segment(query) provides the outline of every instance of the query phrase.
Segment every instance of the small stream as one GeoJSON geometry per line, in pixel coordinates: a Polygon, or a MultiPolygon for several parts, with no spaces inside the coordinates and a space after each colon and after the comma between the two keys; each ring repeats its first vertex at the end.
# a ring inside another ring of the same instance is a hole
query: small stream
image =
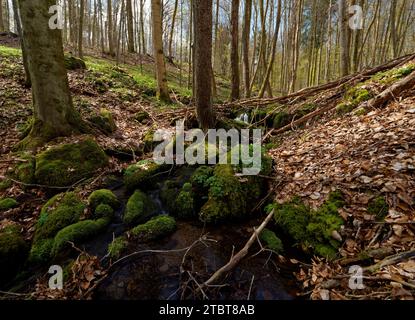
{"type": "MultiPolygon", "coordinates": [[[[98,287],[94,299],[116,300],[121,299],[127,300],[148,299],[175,300],[186,298],[192,299],[192,291],[188,289],[183,297],[181,288],[184,282],[189,281],[188,270],[200,282],[204,281],[219,268],[226,264],[232,255],[243,247],[255,227],[263,221],[260,217],[249,221],[205,227],[198,221],[177,221],[177,231],[169,237],[146,244],[142,243],[132,244],[127,253],[145,250],[180,250],[191,245],[203,235],[208,234],[208,238],[212,240],[205,245],[200,242],[187,253],[185,262],[182,266],[184,252],[150,253],[141,254],[125,261],[114,267],[111,273],[98,287]]],[[[248,298],[259,300],[287,300],[294,299],[296,292],[296,285],[292,276],[293,269],[279,265],[276,257],[267,253],[262,253],[253,257],[246,257],[223,282],[224,286],[212,289],[209,293],[209,298],[222,299],[244,300],[248,298]]],[[[88,253],[102,257],[106,256],[108,246],[114,239],[128,230],[121,220],[129,194],[121,182],[110,188],[122,203],[121,208],[117,211],[116,216],[106,233],[90,241],[83,246],[88,253]]],[[[161,182],[156,190],[144,190],[158,206],[155,214],[169,214],[160,198],[161,182]]],[[[175,173],[176,178],[189,178],[192,172],[186,168],[181,171],[175,173]]],[[[192,287],[196,285],[194,281],[190,281],[192,287]]],[[[258,247],[250,251],[254,254],[258,247]]]]}

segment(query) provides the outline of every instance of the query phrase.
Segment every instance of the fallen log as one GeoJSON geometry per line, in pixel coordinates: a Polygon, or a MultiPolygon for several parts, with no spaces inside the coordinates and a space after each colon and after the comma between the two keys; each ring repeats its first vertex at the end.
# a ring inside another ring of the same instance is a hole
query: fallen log
{"type": "Polygon", "coordinates": [[[408,251],[400,253],[390,256],[375,264],[371,266],[364,268],[364,271],[371,273],[373,273],[382,268],[388,266],[392,265],[397,264],[406,260],[408,260],[415,257],[415,250],[410,250],[412,251],[408,251]]]}

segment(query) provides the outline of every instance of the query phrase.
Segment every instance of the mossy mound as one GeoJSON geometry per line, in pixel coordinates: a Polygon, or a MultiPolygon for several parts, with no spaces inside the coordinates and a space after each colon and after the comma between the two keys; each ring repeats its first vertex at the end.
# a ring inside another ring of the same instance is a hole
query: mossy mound
{"type": "Polygon", "coordinates": [[[99,114],[93,116],[88,119],[92,124],[102,132],[107,135],[109,135],[113,133],[117,130],[117,126],[114,119],[112,114],[109,110],[102,108],[99,113],[99,114]]]}
{"type": "Polygon", "coordinates": [[[336,110],[337,114],[347,114],[355,109],[364,102],[370,100],[374,95],[368,88],[363,85],[359,85],[352,88],[347,91],[344,97],[344,101],[337,105],[336,110]]]}
{"type": "Polygon", "coordinates": [[[55,256],[61,251],[71,246],[71,242],[77,245],[95,236],[101,232],[106,228],[109,223],[109,219],[105,218],[102,218],[95,221],[91,220],[87,220],[76,223],[66,227],[58,232],[54,239],[54,243],[52,253],[53,256],[55,256]]]}
{"type": "Polygon", "coordinates": [[[194,203],[194,196],[191,183],[185,183],[183,187],[177,197],[175,201],[175,206],[174,211],[177,216],[182,219],[186,219],[195,217],[196,213],[194,203]]]}
{"type": "Polygon", "coordinates": [[[128,246],[128,242],[124,236],[122,236],[114,239],[114,240],[108,247],[108,254],[110,258],[114,259],[118,259],[122,256],[121,255],[125,250],[128,246]]]}
{"type": "Polygon", "coordinates": [[[151,214],[155,210],[155,206],[151,199],[145,194],[137,189],[127,202],[126,210],[124,215],[123,220],[126,224],[131,225],[144,222],[151,214]]]}
{"type": "Polygon", "coordinates": [[[11,174],[16,180],[22,182],[26,184],[33,184],[35,181],[35,157],[28,153],[21,153],[17,156],[25,162],[18,163],[15,167],[14,170],[11,174]]]}
{"type": "Polygon", "coordinates": [[[150,114],[149,113],[145,111],[142,111],[135,114],[134,119],[140,123],[147,123],[150,118],[150,114]]]}
{"type": "Polygon", "coordinates": [[[199,215],[202,221],[208,223],[216,223],[245,215],[246,211],[246,203],[241,183],[235,175],[231,165],[217,165],[214,171],[214,175],[208,179],[209,189],[209,198],[202,208],[199,215]]]}
{"type": "Polygon", "coordinates": [[[43,207],[36,227],[35,236],[35,242],[42,239],[46,239],[54,237],[57,233],[59,231],[65,227],[74,223],[78,222],[86,206],[74,193],[58,194],[48,201],[43,207]]]}
{"type": "Polygon", "coordinates": [[[0,199],[0,211],[7,210],[11,209],[18,206],[19,204],[15,199],[11,198],[3,198],[5,199],[0,199]]]}
{"type": "Polygon", "coordinates": [[[276,113],[273,119],[273,128],[278,129],[279,129],[291,123],[293,117],[294,116],[285,111],[281,111],[281,112],[276,113]]]}
{"type": "Polygon", "coordinates": [[[54,238],[51,238],[47,239],[43,239],[35,241],[32,245],[30,252],[28,261],[30,262],[28,263],[44,264],[50,261],[52,257],[52,252],[54,244],[54,238]]]}
{"type": "Polygon", "coordinates": [[[344,201],[341,192],[335,192],[330,195],[328,200],[316,211],[312,210],[298,199],[295,199],[288,203],[272,205],[267,209],[275,208],[275,221],[289,236],[307,252],[313,252],[318,255],[331,259],[335,258],[341,243],[333,237],[333,232],[338,232],[343,224],[343,220],[338,213],[338,209],[344,206],[344,201]]]}
{"type": "Polygon", "coordinates": [[[163,183],[160,193],[160,197],[163,203],[169,211],[173,213],[175,209],[175,204],[177,196],[177,195],[180,191],[180,184],[177,182],[173,180],[168,180],[163,183]]]}
{"type": "Polygon", "coordinates": [[[160,215],[162,216],[155,217],[146,223],[138,226],[131,230],[130,233],[133,237],[141,241],[149,241],[157,239],[168,235],[172,233],[176,230],[176,223],[174,218],[170,216],[164,215],[160,215]]]}
{"type": "Polygon", "coordinates": [[[105,218],[110,220],[113,218],[114,214],[114,209],[110,206],[106,204],[101,204],[97,206],[94,212],[93,217],[94,219],[98,219],[105,218]]]}
{"type": "Polygon", "coordinates": [[[0,181],[0,191],[5,190],[11,187],[12,185],[12,181],[10,179],[6,178],[1,180],[0,181]]]}
{"type": "Polygon", "coordinates": [[[128,190],[132,191],[136,189],[145,188],[154,185],[155,179],[152,178],[163,170],[163,166],[157,164],[152,161],[148,160],[144,160],[130,166],[125,170],[124,177],[124,182],[128,190]]]}
{"type": "Polygon", "coordinates": [[[10,280],[18,272],[20,268],[23,264],[25,260],[27,255],[28,249],[27,245],[22,236],[17,226],[13,225],[7,227],[0,232],[0,285],[10,280]]]}
{"type": "Polygon", "coordinates": [[[82,179],[91,177],[95,171],[107,165],[108,159],[103,151],[94,140],[88,138],[78,143],[61,145],[47,150],[41,153],[36,156],[36,167],[35,174],[36,182],[44,185],[61,187],[70,186],[82,179]]]}
{"type": "Polygon", "coordinates": [[[259,236],[260,241],[264,242],[265,246],[269,249],[277,253],[282,253],[284,249],[282,241],[278,238],[274,232],[270,230],[265,228],[261,233],[259,236]]]}
{"type": "Polygon", "coordinates": [[[83,70],[87,69],[85,62],[81,59],[75,57],[71,55],[65,55],[65,66],[67,70],[83,70]]]}
{"type": "Polygon", "coordinates": [[[100,189],[102,190],[97,190],[91,193],[88,199],[89,206],[90,206],[92,210],[95,210],[100,204],[108,205],[113,209],[118,209],[120,205],[120,203],[116,196],[113,193],[113,192],[107,189],[100,189]]]}
{"type": "Polygon", "coordinates": [[[407,65],[400,68],[397,68],[393,69],[383,72],[378,73],[374,76],[373,76],[371,80],[386,85],[390,85],[399,80],[407,76],[412,73],[415,69],[415,63],[411,63],[407,65]]]}
{"type": "Polygon", "coordinates": [[[368,209],[367,208],[368,213],[374,215],[378,221],[382,221],[385,219],[389,212],[389,206],[386,200],[383,196],[378,196],[373,199],[369,202],[368,209]]]}

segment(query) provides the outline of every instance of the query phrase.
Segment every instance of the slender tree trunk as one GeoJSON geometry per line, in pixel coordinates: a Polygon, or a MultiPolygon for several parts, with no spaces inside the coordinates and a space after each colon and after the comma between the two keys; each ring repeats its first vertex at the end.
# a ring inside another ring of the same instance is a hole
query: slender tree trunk
{"type": "Polygon", "coordinates": [[[134,24],[133,17],[132,4],[131,0],[126,0],[127,21],[128,43],[128,52],[130,53],[134,53],[135,51],[134,37],[134,33],[133,22],[134,24]]]}
{"type": "Polygon", "coordinates": [[[347,76],[350,71],[350,56],[349,49],[350,51],[349,42],[349,30],[347,10],[347,0],[339,0],[339,17],[341,26],[340,37],[341,64],[341,76],[347,76]]]}
{"type": "Polygon", "coordinates": [[[169,39],[168,52],[170,58],[172,58],[173,57],[172,48],[173,39],[174,35],[174,31],[176,19],[178,9],[178,5],[179,1],[177,0],[175,0],[175,2],[173,14],[170,33],[169,39]]]}
{"type": "Polygon", "coordinates": [[[231,101],[238,100],[240,97],[240,84],[239,61],[239,0],[232,0],[231,17],[231,38],[232,36],[231,45],[231,101]]]}
{"type": "Polygon", "coordinates": [[[78,43],[78,54],[79,58],[83,59],[83,26],[84,22],[85,6],[85,0],[80,0],[79,18],[78,43]]]}
{"type": "Polygon", "coordinates": [[[394,58],[396,58],[398,54],[398,44],[396,28],[396,11],[397,1],[395,0],[391,0],[390,20],[391,28],[391,37],[393,52],[394,58]]]}
{"type": "Polygon", "coordinates": [[[167,81],[165,62],[164,52],[163,51],[162,28],[161,9],[162,11],[160,0],[151,0],[151,4],[153,35],[153,44],[154,58],[156,62],[156,75],[158,86],[157,91],[157,95],[158,99],[166,102],[170,102],[170,99],[167,81]]]}
{"type": "Polygon", "coordinates": [[[114,46],[114,36],[113,27],[112,4],[112,0],[107,0],[107,22],[108,32],[107,30],[108,36],[109,55],[113,56],[115,55],[114,46]]]}
{"type": "Polygon", "coordinates": [[[3,18],[3,0],[0,0],[0,32],[1,32],[5,30],[5,26],[3,18]]]}
{"type": "Polygon", "coordinates": [[[140,0],[140,25],[141,35],[142,49],[142,53],[145,54],[147,53],[146,42],[145,34],[144,21],[144,0],[140,0]]]}
{"type": "Polygon", "coordinates": [[[214,115],[212,107],[212,29],[212,20],[213,14],[212,5],[212,0],[193,0],[194,41],[194,86],[196,109],[200,127],[204,130],[214,127],[214,115]]]}
{"type": "Polygon", "coordinates": [[[19,0],[19,9],[21,16],[24,46],[27,51],[28,62],[29,66],[32,85],[32,93],[34,108],[34,115],[35,121],[30,134],[22,144],[22,146],[31,147],[37,146],[57,136],[67,136],[78,130],[80,126],[80,119],[73,107],[69,89],[67,74],[64,63],[64,59],[62,39],[62,33],[60,29],[53,30],[48,27],[49,17],[48,11],[50,6],[55,5],[57,1],[51,0],[19,0]]]}
{"type": "Polygon", "coordinates": [[[244,23],[243,34],[242,39],[243,37],[243,57],[244,75],[245,97],[248,98],[251,96],[250,87],[250,68],[249,57],[250,37],[251,27],[252,5],[252,0],[246,0],[245,5],[244,23]]]}

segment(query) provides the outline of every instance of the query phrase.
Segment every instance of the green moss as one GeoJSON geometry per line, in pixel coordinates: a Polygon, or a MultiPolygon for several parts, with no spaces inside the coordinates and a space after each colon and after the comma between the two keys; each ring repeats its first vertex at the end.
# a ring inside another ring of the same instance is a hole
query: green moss
{"type": "Polygon", "coordinates": [[[122,236],[123,237],[118,237],[114,239],[114,240],[108,247],[108,253],[110,258],[114,259],[118,259],[122,256],[121,255],[125,250],[128,246],[128,241],[122,236]]]}
{"type": "Polygon", "coordinates": [[[35,177],[37,182],[44,185],[64,187],[70,186],[84,178],[88,178],[94,175],[95,171],[107,165],[108,159],[102,149],[91,139],[87,139],[78,143],[61,145],[47,150],[41,153],[36,156],[36,166],[35,177]]]}
{"type": "Polygon", "coordinates": [[[281,112],[277,113],[276,113],[274,117],[273,124],[273,128],[278,129],[283,127],[289,124],[292,120],[293,116],[290,114],[284,111],[281,112]]]}
{"type": "Polygon", "coordinates": [[[336,106],[336,110],[337,114],[346,114],[350,112],[355,108],[352,104],[345,102],[343,102],[336,106]]]}
{"type": "Polygon", "coordinates": [[[88,119],[95,127],[105,134],[109,135],[113,133],[117,130],[117,126],[111,113],[111,112],[106,109],[102,108],[99,114],[93,116],[88,119]]]}
{"type": "Polygon", "coordinates": [[[42,209],[36,228],[35,237],[35,242],[40,240],[54,237],[59,231],[67,226],[77,222],[80,218],[85,208],[85,206],[74,193],[66,193],[54,197],[47,202],[42,209]]]}
{"type": "Polygon", "coordinates": [[[13,225],[5,228],[0,233],[0,285],[10,280],[17,273],[24,262],[26,258],[28,250],[26,243],[21,235],[18,227],[13,225]]]}
{"type": "Polygon", "coordinates": [[[386,200],[383,196],[378,196],[369,202],[368,209],[367,208],[368,213],[374,215],[378,221],[383,221],[388,214],[389,212],[389,206],[386,200]]]}
{"type": "Polygon", "coordinates": [[[265,243],[266,247],[276,252],[277,253],[282,253],[284,249],[283,246],[282,241],[277,237],[275,233],[270,230],[265,228],[261,233],[259,237],[260,240],[265,243]]]}
{"type": "Polygon", "coordinates": [[[163,166],[157,164],[151,161],[145,160],[129,166],[126,170],[124,174],[124,182],[128,190],[134,190],[138,188],[145,188],[154,185],[154,176],[158,174],[159,172],[163,170],[163,166]]]}
{"type": "Polygon", "coordinates": [[[333,238],[333,234],[336,230],[338,232],[343,224],[343,220],[338,213],[338,209],[344,206],[343,196],[341,192],[335,192],[330,195],[328,200],[316,211],[312,210],[303,203],[299,199],[295,199],[289,203],[272,205],[267,210],[275,209],[275,220],[280,227],[306,251],[310,251],[316,254],[333,260],[337,256],[337,251],[341,244],[333,238]]]}
{"type": "Polygon", "coordinates": [[[101,204],[109,205],[113,209],[118,209],[120,205],[120,203],[117,198],[113,193],[112,191],[105,189],[100,189],[102,190],[97,190],[91,193],[88,199],[89,206],[90,206],[92,210],[94,210],[101,204]]]}
{"type": "Polygon", "coordinates": [[[82,70],[86,69],[86,65],[84,61],[71,55],[65,55],[65,66],[67,70],[75,70],[82,69],[82,70]]]}
{"type": "Polygon", "coordinates": [[[18,155],[20,159],[24,160],[24,162],[18,163],[14,169],[12,176],[17,180],[26,184],[33,184],[35,181],[35,159],[31,154],[27,153],[19,153],[18,155]]]}
{"type": "Polygon", "coordinates": [[[6,178],[6,179],[1,180],[0,183],[0,191],[5,190],[11,187],[12,186],[12,182],[11,180],[6,178]]]}
{"type": "Polygon", "coordinates": [[[366,108],[362,107],[357,109],[356,109],[354,113],[357,116],[362,116],[367,114],[368,112],[366,108]]]}
{"type": "Polygon", "coordinates": [[[15,199],[9,198],[3,198],[5,199],[0,199],[0,211],[4,210],[8,210],[18,206],[19,204],[15,199]]]}
{"type": "Polygon", "coordinates": [[[62,250],[71,246],[71,242],[77,245],[95,236],[104,230],[107,226],[110,219],[102,218],[95,221],[91,220],[87,220],[76,223],[66,227],[57,233],[54,239],[54,244],[52,252],[53,256],[55,256],[62,250]]]}
{"type": "Polygon", "coordinates": [[[161,215],[152,219],[146,223],[138,226],[131,230],[130,232],[133,237],[138,239],[141,241],[149,241],[157,239],[168,235],[172,233],[176,230],[176,223],[173,217],[165,215],[161,215]]]}
{"type": "Polygon", "coordinates": [[[407,65],[400,68],[396,68],[383,72],[378,73],[374,76],[373,76],[371,80],[386,85],[390,85],[399,80],[407,76],[412,73],[415,69],[415,63],[411,63],[407,65]]]}
{"type": "Polygon", "coordinates": [[[101,204],[97,206],[94,212],[93,217],[95,219],[106,218],[110,220],[113,218],[114,214],[114,209],[110,206],[106,204],[101,204]]]}
{"type": "Polygon", "coordinates": [[[185,183],[182,189],[178,195],[177,198],[175,202],[175,210],[174,210],[178,217],[184,219],[191,218],[195,216],[194,197],[192,189],[192,184],[190,183],[185,183]]]}
{"type": "Polygon", "coordinates": [[[50,239],[44,239],[37,241],[33,244],[31,249],[30,251],[29,260],[28,258],[29,263],[37,264],[41,264],[42,265],[47,263],[51,260],[52,256],[52,251],[54,243],[54,239],[52,238],[48,238],[50,239]]]}
{"type": "Polygon", "coordinates": [[[153,212],[155,208],[154,204],[150,198],[142,192],[137,190],[130,198],[127,203],[126,210],[123,219],[125,223],[131,225],[139,223],[144,221],[153,212]]]}
{"type": "Polygon", "coordinates": [[[199,194],[203,194],[208,191],[209,185],[209,178],[211,178],[212,177],[214,172],[214,168],[210,166],[202,166],[197,168],[193,174],[190,179],[190,181],[194,189],[200,190],[199,194]]]}
{"type": "Polygon", "coordinates": [[[161,189],[160,193],[160,197],[163,203],[167,208],[170,212],[174,212],[175,208],[175,204],[177,196],[180,190],[180,188],[179,184],[175,181],[171,180],[166,180],[168,181],[165,181],[161,189]]]}

